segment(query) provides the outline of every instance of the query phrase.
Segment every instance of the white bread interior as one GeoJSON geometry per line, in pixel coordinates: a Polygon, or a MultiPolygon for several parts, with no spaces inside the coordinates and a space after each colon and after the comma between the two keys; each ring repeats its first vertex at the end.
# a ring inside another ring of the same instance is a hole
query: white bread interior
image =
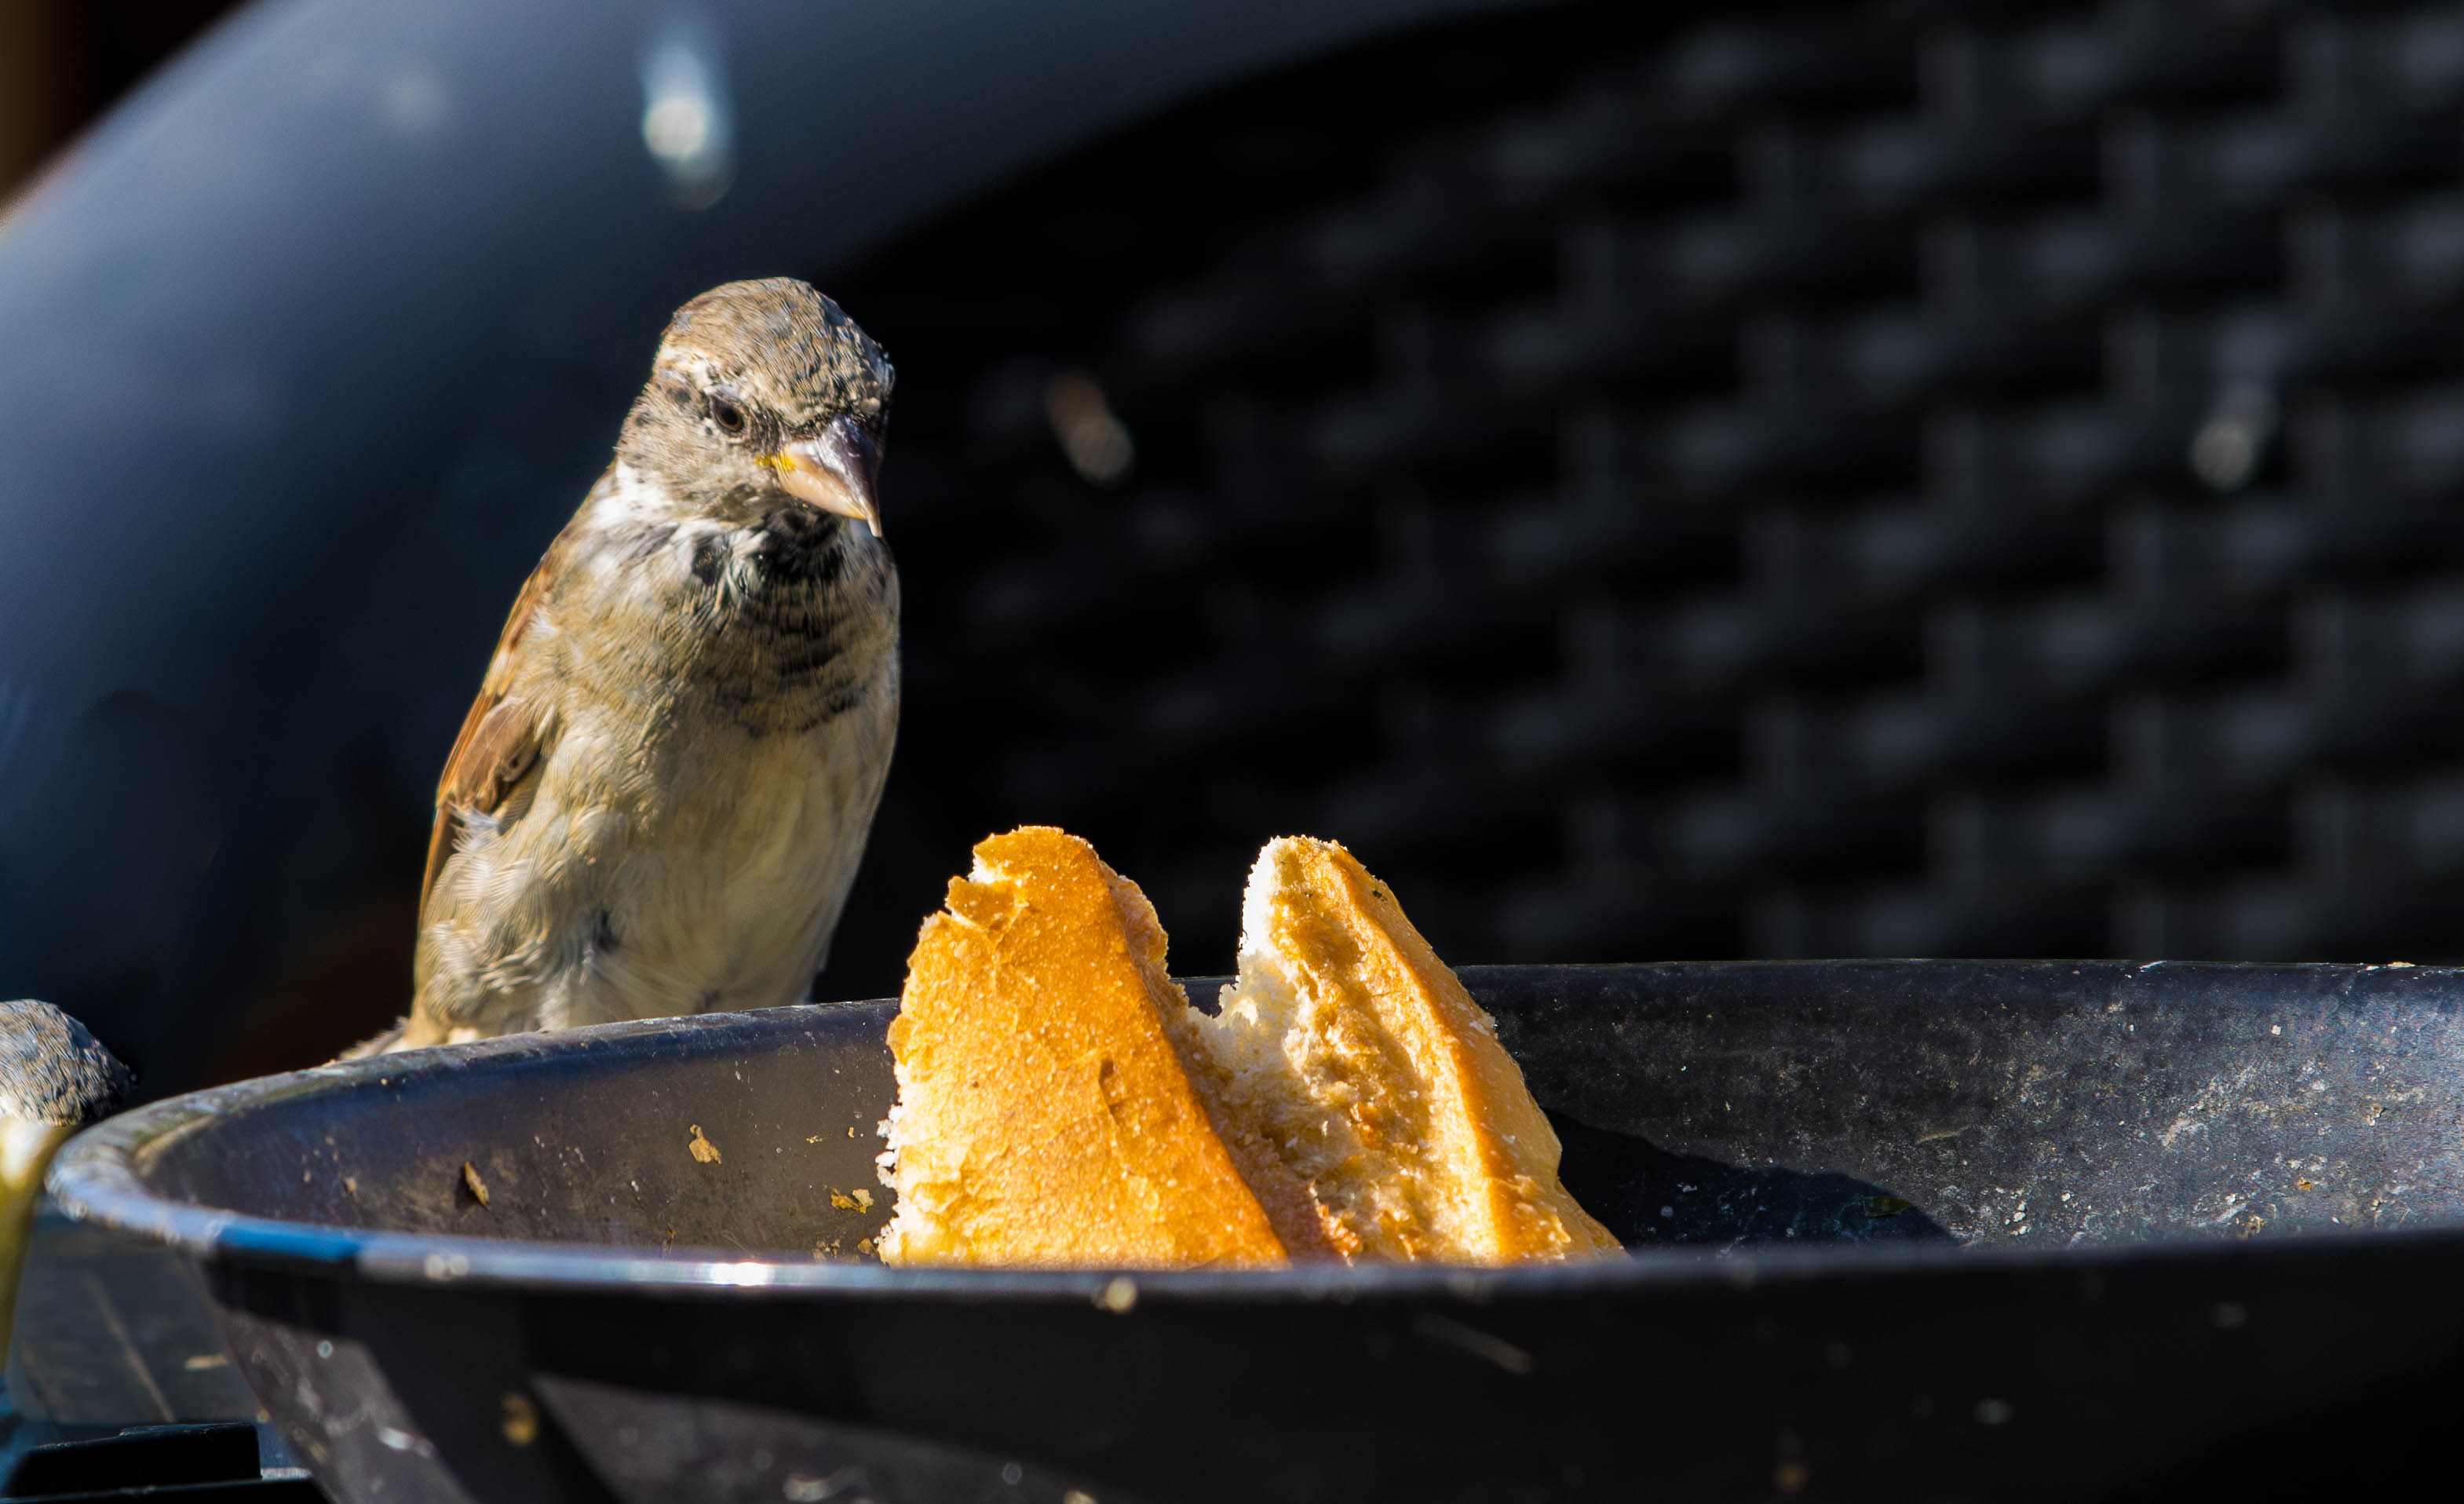
{"type": "Polygon", "coordinates": [[[1389,891],[1338,844],[1291,836],[1266,844],[1245,888],[1238,982],[1223,989],[1219,1016],[1189,1015],[1214,1068],[1192,1071],[1252,1185],[1298,1184],[1314,1229],[1289,1226],[1291,1197],[1261,1193],[1287,1244],[1300,1249],[1312,1229],[1344,1260],[1491,1264],[1619,1252],[1617,1241],[1567,1193],[1557,1179],[1560,1144],[1485,1014],[1411,924],[1389,891]]]}

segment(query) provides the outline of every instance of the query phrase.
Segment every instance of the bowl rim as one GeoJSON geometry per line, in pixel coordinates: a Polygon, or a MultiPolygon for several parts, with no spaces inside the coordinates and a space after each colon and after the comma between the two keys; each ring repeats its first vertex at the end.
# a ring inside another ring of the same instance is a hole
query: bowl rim
{"type": "MultiPolygon", "coordinates": [[[[897,999],[873,999],[605,1024],[548,1033],[522,1034],[329,1064],[215,1087],[146,1105],[85,1129],[54,1161],[46,1189],[68,1218],[178,1250],[201,1265],[344,1274],[385,1285],[476,1287],[581,1294],[621,1292],[722,1298],[819,1294],[854,1299],[944,1296],[975,1301],[1087,1303],[1121,1314],[1149,1299],[1295,1303],[1444,1297],[1474,1302],[1656,1294],[1671,1296],[1764,1286],[2021,1273],[2056,1274],[2207,1260],[2246,1270],[2274,1257],[2440,1250],[2464,1258],[2464,1224],[2421,1228],[2362,1229],[2254,1239],[2174,1238],[2070,1247],[1978,1248],[1950,1243],[1633,1250],[1625,1258],[1509,1267],[1302,1265],[1258,1270],[1117,1268],[890,1268],[871,1262],[688,1247],[657,1248],[400,1232],[273,1218],[175,1200],[145,1187],[137,1165],[180,1138],[263,1106],[480,1068],[500,1060],[537,1059],[756,1026],[793,1013],[895,1012],[897,999]]],[[[1459,968],[1468,982],[1494,973],[1640,971],[1666,965],[1749,969],[1873,965],[1960,972],[1990,968],[2130,964],[2111,962],[1881,961],[1773,961],[1459,968]]],[[[2365,973],[2388,967],[2323,963],[2155,962],[2206,972],[2365,973]]],[[[1228,979],[1184,978],[1191,986],[1228,979]]],[[[2464,972],[2424,965],[2420,974],[2464,972]]]]}

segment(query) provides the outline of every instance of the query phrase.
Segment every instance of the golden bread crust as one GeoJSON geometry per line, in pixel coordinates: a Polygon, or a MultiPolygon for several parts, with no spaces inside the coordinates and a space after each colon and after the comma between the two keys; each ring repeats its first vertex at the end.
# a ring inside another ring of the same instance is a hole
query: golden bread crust
{"type": "Polygon", "coordinates": [[[900,1209],[880,1245],[885,1263],[1171,1267],[1285,1264],[1287,1250],[1232,1161],[1171,1038],[1188,1002],[1164,970],[1164,933],[1139,889],[1106,867],[1087,842],[1053,829],[1029,827],[979,843],[975,874],[950,882],[947,910],[927,920],[911,960],[900,1013],[889,1033],[901,1093],[891,1129],[900,1209]]]}
{"type": "Polygon", "coordinates": [[[1339,844],[1287,837],[1261,853],[1261,875],[1271,881],[1267,936],[1254,937],[1278,952],[1296,984],[1321,1001],[1315,1011],[1335,1051],[1359,1056],[1400,1053],[1383,1069],[1387,1090],[1351,1109],[1358,1142],[1391,1154],[1426,1222],[1404,1227],[1389,1206],[1383,1228],[1355,1223],[1352,1233],[1373,1248],[1385,1242],[1406,1257],[1501,1262],[1619,1252],[1622,1247],[1558,1183],[1560,1144],[1485,1014],[1408,919],[1389,890],[1339,844]]]}

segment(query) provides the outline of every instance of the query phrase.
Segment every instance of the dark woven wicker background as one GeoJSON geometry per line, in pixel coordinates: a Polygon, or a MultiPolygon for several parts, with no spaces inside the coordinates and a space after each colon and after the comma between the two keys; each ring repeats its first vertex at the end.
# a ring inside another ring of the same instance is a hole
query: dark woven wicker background
{"type": "Polygon", "coordinates": [[[1157,899],[1184,972],[1227,967],[1242,874],[1263,837],[1303,830],[1352,844],[1452,961],[1920,954],[2371,960],[2464,958],[2464,8],[2150,1],[2103,5],[1725,7],[1707,23],[1636,5],[1540,11],[1382,45],[1208,100],[1045,173],[882,253],[833,289],[900,360],[889,524],[909,581],[910,706],[891,796],[825,993],[892,990],[917,919],[986,830],[1032,819],[1080,830],[1157,899]]]}

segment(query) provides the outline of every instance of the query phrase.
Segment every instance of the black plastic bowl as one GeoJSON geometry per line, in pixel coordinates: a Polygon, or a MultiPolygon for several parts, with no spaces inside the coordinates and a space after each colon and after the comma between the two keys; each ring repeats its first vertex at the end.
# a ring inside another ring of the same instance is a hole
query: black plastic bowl
{"type": "Polygon", "coordinates": [[[248,1082],[131,1113],[76,1139],[52,1178],[70,1213],[185,1249],[202,1268],[236,1360],[296,1447],[338,1499],[373,1500],[1492,1500],[1554,1498],[2248,1496],[2309,1483],[2348,1493],[2436,1460],[2464,1387],[2463,973],[2444,969],[2037,962],[1809,962],[1466,970],[1568,1139],[1568,1183],[1638,1249],[1630,1259],[1497,1272],[1406,1268],[1162,1273],[884,1270],[851,1251],[887,1217],[873,1126],[891,1097],[883,1004],[819,1006],[507,1039],[248,1082]]]}

